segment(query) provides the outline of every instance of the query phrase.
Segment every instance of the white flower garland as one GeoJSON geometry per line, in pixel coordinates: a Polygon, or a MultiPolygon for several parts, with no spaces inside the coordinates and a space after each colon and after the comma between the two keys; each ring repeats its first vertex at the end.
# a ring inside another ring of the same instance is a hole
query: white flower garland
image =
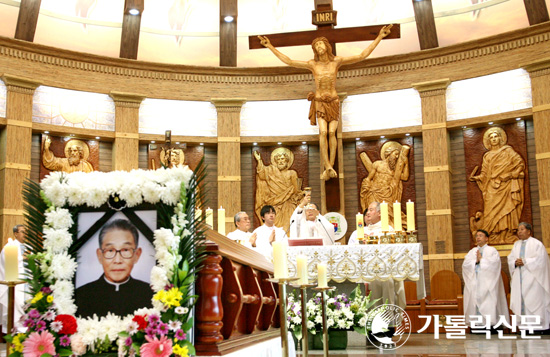
{"type": "MultiPolygon", "coordinates": [[[[111,195],[117,194],[122,200],[126,201],[127,207],[134,207],[143,203],[155,204],[161,201],[169,205],[177,205],[175,214],[171,219],[172,229],[161,228],[154,231],[154,242],[157,264],[151,271],[151,287],[156,292],[163,289],[172,277],[174,264],[182,259],[177,253],[181,238],[190,235],[182,206],[179,202],[182,181],[188,188],[193,172],[186,165],[170,169],[121,171],[84,173],[78,172],[68,174],[60,172],[53,172],[41,181],[41,187],[46,198],[51,201],[52,205],[45,214],[46,219],[43,231],[45,253],[41,263],[41,269],[51,286],[58,314],[75,314],[77,309],[74,300],[74,287],[72,281],[78,263],[67,253],[73,239],[69,231],[74,222],[68,209],[59,207],[68,206],[84,205],[97,208],[107,203],[111,195]]],[[[159,301],[153,300],[153,309],[141,309],[125,317],[110,314],[104,317],[82,318],[77,319],[79,329],[76,335],[93,351],[96,340],[104,340],[106,335],[112,341],[117,340],[119,332],[125,330],[134,315],[140,315],[154,313],[160,314],[163,305],[159,301]]]]}

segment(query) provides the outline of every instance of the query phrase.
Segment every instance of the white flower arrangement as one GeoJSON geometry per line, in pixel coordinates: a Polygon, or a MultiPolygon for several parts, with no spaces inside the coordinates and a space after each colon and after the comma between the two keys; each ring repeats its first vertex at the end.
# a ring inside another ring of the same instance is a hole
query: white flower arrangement
{"type": "MultiPolygon", "coordinates": [[[[154,242],[157,264],[151,271],[151,287],[156,293],[165,288],[174,273],[174,266],[183,258],[177,254],[181,238],[191,234],[187,227],[189,223],[185,218],[183,207],[179,202],[182,184],[187,189],[194,172],[185,165],[169,169],[162,168],[154,171],[134,170],[130,172],[123,171],[82,173],[78,172],[67,174],[60,172],[53,172],[41,181],[40,185],[45,198],[51,203],[45,214],[45,224],[43,228],[44,252],[37,255],[37,260],[41,271],[52,290],[57,313],[74,315],[77,309],[74,300],[74,287],[71,280],[76,272],[77,262],[67,253],[73,241],[70,230],[74,222],[69,210],[60,207],[85,205],[96,208],[106,204],[112,195],[116,195],[126,203],[127,207],[134,207],[143,203],[156,204],[160,202],[173,206],[179,203],[171,220],[172,224],[171,229],[162,228],[154,231],[154,242]]],[[[131,322],[134,315],[147,314],[160,314],[164,306],[156,300],[152,300],[154,309],[141,309],[125,317],[110,314],[104,317],[82,318],[77,319],[78,327],[76,338],[84,343],[90,351],[95,351],[95,344],[108,338],[111,343],[118,339],[120,331],[125,331],[131,322]]]]}

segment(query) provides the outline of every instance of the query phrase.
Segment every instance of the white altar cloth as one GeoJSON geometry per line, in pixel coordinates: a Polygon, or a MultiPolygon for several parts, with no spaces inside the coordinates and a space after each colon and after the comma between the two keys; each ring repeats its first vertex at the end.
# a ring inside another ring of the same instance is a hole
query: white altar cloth
{"type": "Polygon", "coordinates": [[[358,283],[363,283],[378,280],[384,281],[390,278],[400,281],[408,279],[417,282],[417,295],[419,299],[425,297],[425,290],[423,258],[423,248],[421,243],[411,243],[407,244],[378,244],[349,246],[345,245],[321,246],[308,246],[288,247],[288,267],[290,277],[296,277],[296,255],[304,255],[308,256],[308,271],[309,279],[317,279],[317,272],[316,265],[321,262],[327,264],[327,279],[339,283],[347,281],[358,283]]]}

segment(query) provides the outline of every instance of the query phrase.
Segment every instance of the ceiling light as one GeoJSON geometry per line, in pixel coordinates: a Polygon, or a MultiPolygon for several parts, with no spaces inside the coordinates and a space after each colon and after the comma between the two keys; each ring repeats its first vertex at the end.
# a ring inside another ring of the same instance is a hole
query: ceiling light
{"type": "Polygon", "coordinates": [[[176,145],[179,145],[181,143],[179,142],[175,142],[176,145]]]}
{"type": "Polygon", "coordinates": [[[230,23],[234,21],[234,17],[230,15],[228,15],[224,17],[224,21],[227,23],[230,23]]]}
{"type": "Polygon", "coordinates": [[[382,139],[386,137],[383,135],[379,137],[382,139]]]}
{"type": "Polygon", "coordinates": [[[154,140],[149,143],[154,144],[155,144],[156,140],[155,142],[154,140]]]}
{"type": "Polygon", "coordinates": [[[494,122],[490,121],[492,122],[488,122],[489,125],[493,125],[494,122]]]}
{"type": "Polygon", "coordinates": [[[516,121],[519,121],[523,118],[518,117],[517,119],[516,117],[516,121]]]}
{"type": "Polygon", "coordinates": [[[279,145],[280,145],[283,143],[281,142],[276,143],[279,145]]]}
{"type": "Polygon", "coordinates": [[[130,15],[132,15],[136,16],[140,14],[140,11],[137,9],[130,9],[129,12],[130,15]]]}
{"type": "Polygon", "coordinates": [[[409,133],[404,134],[407,136],[408,136],[412,135],[409,133]]]}
{"type": "Polygon", "coordinates": [[[465,129],[468,127],[464,126],[461,128],[465,129]]]}
{"type": "Polygon", "coordinates": [[[203,146],[204,144],[205,143],[200,143],[199,145],[203,146]]]}
{"type": "Polygon", "coordinates": [[[95,137],[96,140],[100,140],[101,138],[98,136],[95,137]]]}
{"type": "Polygon", "coordinates": [[[257,146],[258,145],[255,141],[253,144],[253,146],[257,146]]]}
{"type": "Polygon", "coordinates": [[[302,142],[303,145],[307,145],[306,144],[305,140],[304,142],[302,142]]]}
{"type": "Polygon", "coordinates": [[[49,134],[49,131],[44,131],[44,134],[49,134]]]}
{"type": "Polygon", "coordinates": [[[356,141],[359,141],[360,139],[361,138],[356,138],[356,141]]]}

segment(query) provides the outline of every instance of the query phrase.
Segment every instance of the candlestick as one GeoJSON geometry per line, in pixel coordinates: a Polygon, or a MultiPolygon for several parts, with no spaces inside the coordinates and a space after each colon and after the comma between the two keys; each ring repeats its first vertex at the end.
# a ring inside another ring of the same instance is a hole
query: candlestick
{"type": "Polygon", "coordinates": [[[395,231],[402,231],[402,226],[401,207],[401,203],[396,201],[393,205],[394,223],[394,227],[395,231]]]}
{"type": "Polygon", "coordinates": [[[302,285],[304,285],[308,283],[308,277],[307,260],[307,256],[303,255],[298,255],[296,256],[297,268],[297,274],[298,280],[297,284],[302,285]]]}
{"type": "Polygon", "coordinates": [[[209,225],[209,228],[213,229],[213,211],[211,208],[207,208],[205,211],[206,215],[205,216],[205,222],[208,227],[209,225]]]}
{"type": "Polygon", "coordinates": [[[274,275],[275,279],[283,279],[288,278],[287,257],[286,242],[273,242],[272,246],[273,248],[274,275]]]}
{"type": "Polygon", "coordinates": [[[220,207],[218,210],[218,233],[225,236],[225,209],[222,209],[224,208],[220,206],[220,207]]]}
{"type": "Polygon", "coordinates": [[[328,329],[326,313],[326,291],[335,289],[335,287],[318,287],[313,289],[317,290],[321,292],[321,306],[323,330],[323,355],[324,357],[328,357],[329,356],[328,337],[328,329]]]}
{"type": "Polygon", "coordinates": [[[279,295],[278,296],[279,300],[280,320],[281,324],[280,329],[281,336],[282,356],[287,357],[289,356],[288,344],[288,340],[287,319],[287,300],[286,285],[292,282],[297,280],[297,278],[283,278],[279,279],[275,278],[268,278],[267,281],[278,284],[279,295]]]}
{"type": "Polygon", "coordinates": [[[356,225],[357,235],[357,239],[360,240],[364,239],[364,225],[363,216],[361,213],[357,213],[356,218],[356,225]]]}
{"type": "Polygon", "coordinates": [[[407,230],[410,231],[414,231],[415,229],[415,218],[414,207],[414,203],[409,200],[406,204],[407,216],[407,230]]]}
{"type": "Polygon", "coordinates": [[[327,287],[327,265],[324,263],[319,263],[317,264],[318,274],[318,288],[323,288],[327,287]]]}
{"type": "Polygon", "coordinates": [[[389,231],[389,220],[388,209],[388,205],[384,200],[384,202],[380,204],[381,224],[381,230],[384,231],[389,231]]]}
{"type": "Polygon", "coordinates": [[[4,249],[5,261],[5,281],[14,281],[19,280],[19,250],[17,244],[10,237],[4,249]]]}

